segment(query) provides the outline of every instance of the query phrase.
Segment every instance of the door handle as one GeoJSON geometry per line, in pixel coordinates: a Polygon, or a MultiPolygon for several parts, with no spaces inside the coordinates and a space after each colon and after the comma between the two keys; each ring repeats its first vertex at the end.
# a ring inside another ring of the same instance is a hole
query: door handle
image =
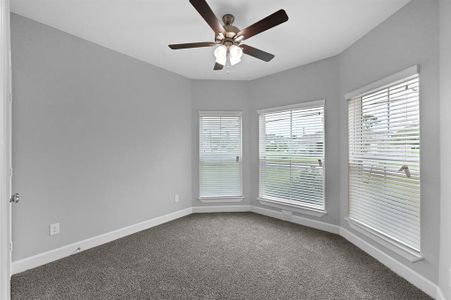
{"type": "Polygon", "coordinates": [[[18,193],[16,193],[12,195],[10,199],[10,203],[18,203],[20,200],[20,194],[18,193]]]}

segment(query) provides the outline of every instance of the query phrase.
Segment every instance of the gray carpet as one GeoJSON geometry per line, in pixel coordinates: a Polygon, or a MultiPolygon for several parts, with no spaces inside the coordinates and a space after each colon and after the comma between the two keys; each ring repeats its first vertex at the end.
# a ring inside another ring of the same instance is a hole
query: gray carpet
{"type": "Polygon", "coordinates": [[[250,213],[223,213],[219,214],[194,214],[121,239],[17,275],[12,277],[12,299],[227,299],[430,299],[429,297],[368,255],[339,236],[250,213]]]}

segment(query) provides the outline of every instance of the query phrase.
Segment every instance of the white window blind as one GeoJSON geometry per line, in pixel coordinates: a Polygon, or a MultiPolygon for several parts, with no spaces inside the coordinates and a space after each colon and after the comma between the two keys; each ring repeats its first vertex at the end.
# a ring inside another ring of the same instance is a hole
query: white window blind
{"type": "Polygon", "coordinates": [[[349,117],[349,217],[397,245],[419,253],[420,249],[420,131],[419,108],[419,75],[415,74],[396,82],[352,98],[348,101],[349,117]]]}
{"type": "Polygon", "coordinates": [[[199,120],[199,157],[200,161],[199,166],[200,198],[242,197],[241,175],[241,144],[242,140],[241,133],[241,113],[237,112],[201,112],[199,120]]]}
{"type": "Polygon", "coordinates": [[[260,112],[260,140],[259,163],[259,198],[316,209],[324,210],[324,176],[323,172],[324,160],[324,101],[317,101],[279,110],[260,112]]]}

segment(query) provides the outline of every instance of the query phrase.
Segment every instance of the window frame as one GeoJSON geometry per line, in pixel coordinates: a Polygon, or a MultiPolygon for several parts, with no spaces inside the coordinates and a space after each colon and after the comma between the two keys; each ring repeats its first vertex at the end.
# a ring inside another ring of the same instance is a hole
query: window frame
{"type": "Polygon", "coordinates": [[[203,110],[198,112],[198,139],[197,143],[198,151],[198,201],[205,203],[221,203],[240,202],[244,200],[243,189],[243,111],[207,111],[203,110]],[[201,124],[200,119],[202,116],[215,117],[239,117],[240,121],[240,150],[239,154],[240,158],[240,195],[236,196],[200,196],[201,186],[201,149],[200,145],[201,139],[201,124]]]}
{"type": "Polygon", "coordinates": [[[263,109],[257,110],[258,118],[258,185],[257,183],[258,191],[258,195],[257,199],[261,204],[295,212],[314,216],[321,217],[327,214],[326,189],[326,120],[326,99],[319,99],[317,100],[313,100],[301,102],[294,104],[263,109]],[[323,108],[323,120],[322,124],[323,130],[323,164],[322,169],[323,187],[323,207],[321,208],[312,207],[303,203],[299,203],[295,201],[291,201],[286,199],[275,199],[266,197],[261,194],[262,187],[260,159],[262,139],[265,133],[264,125],[262,127],[262,119],[265,114],[281,112],[299,109],[304,109],[320,107],[321,105],[323,108]]]}
{"type": "MultiPolygon", "coordinates": [[[[349,135],[350,125],[346,117],[346,137],[347,141],[346,154],[347,185],[346,183],[347,193],[347,215],[344,219],[348,223],[349,227],[353,229],[388,249],[414,263],[423,260],[421,241],[423,236],[422,233],[422,195],[421,188],[422,184],[421,173],[422,173],[421,162],[422,150],[419,154],[420,176],[420,194],[419,192],[420,203],[419,212],[420,216],[419,231],[420,247],[419,251],[407,246],[391,237],[387,234],[375,229],[365,224],[358,220],[352,218],[350,214],[350,189],[349,185],[351,173],[349,168],[350,160],[349,154],[351,145],[349,141],[349,135]]],[[[411,76],[418,75],[419,81],[421,86],[421,77],[418,64],[410,67],[371,83],[351,92],[345,93],[346,107],[346,115],[349,116],[349,103],[354,97],[359,97],[391,87],[411,76]]],[[[420,123],[419,124],[419,139],[420,149],[422,144],[421,139],[421,87],[420,88],[418,110],[420,123]]]]}

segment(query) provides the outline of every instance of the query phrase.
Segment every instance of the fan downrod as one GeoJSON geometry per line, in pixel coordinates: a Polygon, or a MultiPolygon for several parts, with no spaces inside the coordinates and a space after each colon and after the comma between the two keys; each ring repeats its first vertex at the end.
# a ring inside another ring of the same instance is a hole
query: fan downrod
{"type": "Polygon", "coordinates": [[[224,37],[228,40],[222,41],[226,43],[229,42],[232,44],[234,43],[233,38],[237,35],[240,30],[236,26],[232,25],[235,19],[235,17],[231,14],[225,14],[222,18],[224,25],[223,27],[225,31],[224,37]]]}

